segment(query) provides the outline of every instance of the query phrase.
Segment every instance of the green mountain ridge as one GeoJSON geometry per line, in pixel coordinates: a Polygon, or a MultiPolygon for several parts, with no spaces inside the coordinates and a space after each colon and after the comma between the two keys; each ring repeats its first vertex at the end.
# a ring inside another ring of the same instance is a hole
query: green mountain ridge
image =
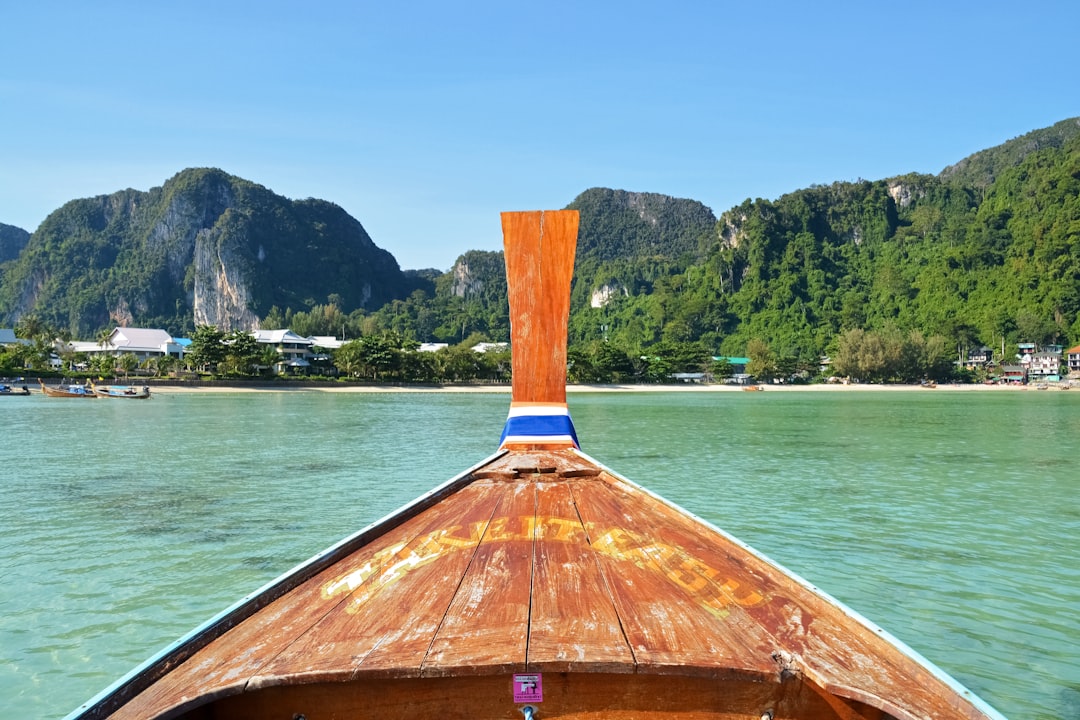
{"type": "Polygon", "coordinates": [[[256,184],[213,169],[187,169],[147,193],[130,189],[103,196],[71,201],[49,215],[15,259],[3,265],[0,280],[0,321],[14,324],[28,314],[53,327],[84,338],[111,324],[134,324],[164,327],[177,334],[191,332],[197,324],[215,324],[224,329],[252,329],[274,307],[306,308],[335,296],[337,303],[354,308],[377,307],[410,291],[417,282],[404,276],[391,254],[375,246],[361,224],[335,204],[313,199],[290,201],[256,184]]]}
{"type": "MultiPolygon", "coordinates": [[[[744,355],[751,343],[775,356],[807,364],[850,345],[860,331],[875,341],[950,347],[953,354],[976,344],[1080,341],[1080,118],[1072,118],[974,154],[934,175],[911,174],[875,181],[841,182],[797,190],[774,200],[749,199],[717,216],[699,201],[593,187],[568,204],[582,213],[570,318],[570,341],[576,348],[616,347],[635,358],[646,349],[692,345],[710,354],[744,355]]],[[[242,325],[287,325],[301,334],[367,334],[391,332],[420,341],[506,340],[509,330],[501,252],[465,251],[449,271],[400,271],[394,258],[376,247],[357,221],[329,202],[285,200],[254,184],[215,170],[185,170],[148,194],[131,190],[64,205],[35,232],[17,258],[0,264],[0,326],[31,314],[83,336],[120,319],[185,332],[209,316],[242,325]]]]}

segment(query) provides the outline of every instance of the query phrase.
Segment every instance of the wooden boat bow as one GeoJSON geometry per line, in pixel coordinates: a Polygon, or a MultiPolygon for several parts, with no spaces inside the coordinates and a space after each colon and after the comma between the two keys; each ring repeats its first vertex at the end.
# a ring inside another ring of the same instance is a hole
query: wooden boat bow
{"type": "Polygon", "coordinates": [[[576,212],[504,213],[510,292],[515,388],[499,452],[397,512],[329,549],[230,609],[143,666],[71,716],[81,718],[502,718],[743,719],[1002,720],[994,710],[881,630],[741,542],[621,476],[580,451],[565,404],[566,318],[577,226],[576,212]]]}

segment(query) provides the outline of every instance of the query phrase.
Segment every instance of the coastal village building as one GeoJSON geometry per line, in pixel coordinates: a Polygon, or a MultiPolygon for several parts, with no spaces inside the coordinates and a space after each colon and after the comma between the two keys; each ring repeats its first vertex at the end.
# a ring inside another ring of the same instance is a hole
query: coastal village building
{"type": "Polygon", "coordinates": [[[335,336],[309,336],[307,339],[311,342],[313,348],[320,348],[326,350],[337,350],[347,341],[345,340],[336,338],[335,336]]]}
{"type": "Polygon", "coordinates": [[[508,342],[480,342],[470,348],[475,352],[482,353],[508,351],[510,346],[508,342]]]}
{"type": "Polygon", "coordinates": [[[1070,375],[1080,375],[1080,345],[1068,349],[1065,353],[1067,366],[1067,370],[1070,375]]]}
{"type": "Polygon", "coordinates": [[[964,367],[969,370],[985,369],[993,364],[993,350],[986,346],[968,351],[966,359],[964,363],[964,367]]]}
{"type": "Polygon", "coordinates": [[[14,333],[14,330],[9,328],[0,328],[0,345],[13,345],[19,342],[14,333]]]}
{"type": "Polygon", "coordinates": [[[1060,350],[1056,352],[1050,351],[1040,351],[1022,355],[1019,363],[1024,366],[1026,370],[1028,381],[1056,381],[1060,379],[1062,356],[1060,350]]]}
{"type": "Polygon", "coordinates": [[[1024,358],[1029,362],[1023,364],[1028,364],[1028,375],[1029,381],[1035,381],[1044,380],[1055,381],[1060,379],[1060,365],[1061,357],[1059,354],[1039,352],[1024,358]]]}
{"type": "Polygon", "coordinates": [[[312,349],[315,344],[312,339],[300,336],[288,329],[258,330],[252,332],[256,342],[263,346],[269,346],[274,348],[278,355],[278,361],[274,366],[275,372],[307,372],[314,355],[312,349]]]}
{"type": "Polygon", "coordinates": [[[58,350],[74,353],[82,353],[88,355],[110,355],[118,357],[127,354],[133,354],[141,363],[151,358],[169,356],[182,359],[184,352],[184,344],[173,338],[166,330],[118,327],[112,331],[107,340],[101,341],[75,341],[64,343],[58,350]]]}
{"type": "Polygon", "coordinates": [[[1021,384],[1025,383],[1027,379],[1026,368],[1022,365],[1004,365],[1001,369],[1001,378],[1003,382],[1010,384],[1021,384]]]}

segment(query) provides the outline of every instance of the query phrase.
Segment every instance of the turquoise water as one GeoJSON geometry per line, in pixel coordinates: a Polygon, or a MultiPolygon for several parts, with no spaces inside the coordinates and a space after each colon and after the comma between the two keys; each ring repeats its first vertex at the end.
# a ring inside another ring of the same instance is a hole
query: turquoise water
{"type": "MultiPolygon", "coordinates": [[[[603,393],[571,394],[571,410],[586,453],[733,534],[879,623],[1012,718],[1080,718],[1080,392],[927,392],[603,393]]],[[[0,400],[4,445],[0,487],[0,705],[14,717],[61,717],[158,649],[285,570],[492,453],[510,400],[506,394],[334,394],[297,392],[257,394],[160,394],[148,402],[67,401],[36,396],[0,400]]]]}

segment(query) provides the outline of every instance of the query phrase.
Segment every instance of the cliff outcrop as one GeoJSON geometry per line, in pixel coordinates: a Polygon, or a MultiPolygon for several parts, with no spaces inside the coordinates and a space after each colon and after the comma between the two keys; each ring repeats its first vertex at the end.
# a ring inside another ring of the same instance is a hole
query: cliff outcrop
{"type": "Polygon", "coordinates": [[[112,323],[161,327],[177,334],[190,333],[197,325],[215,325],[224,331],[255,329],[272,307],[302,311],[334,294],[345,312],[374,308],[406,295],[412,289],[392,255],[376,246],[359,222],[333,203],[311,199],[295,201],[279,196],[264,187],[214,169],[188,169],[149,191],[124,190],[113,194],[72,201],[51,214],[25,244],[0,281],[0,324],[13,325],[26,314],[35,314],[48,323],[83,338],[112,323]]]}

